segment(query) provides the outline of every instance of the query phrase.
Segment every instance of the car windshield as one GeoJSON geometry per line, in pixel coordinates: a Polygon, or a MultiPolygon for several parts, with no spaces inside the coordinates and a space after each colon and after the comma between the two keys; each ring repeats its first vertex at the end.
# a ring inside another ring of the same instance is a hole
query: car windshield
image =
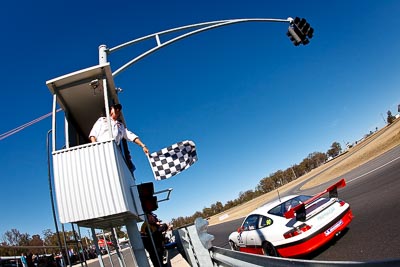
{"type": "Polygon", "coordinates": [[[311,198],[311,196],[300,195],[281,203],[270,210],[269,209],[268,213],[271,214],[283,217],[285,213],[291,209],[292,208],[302,203],[311,198]]]}

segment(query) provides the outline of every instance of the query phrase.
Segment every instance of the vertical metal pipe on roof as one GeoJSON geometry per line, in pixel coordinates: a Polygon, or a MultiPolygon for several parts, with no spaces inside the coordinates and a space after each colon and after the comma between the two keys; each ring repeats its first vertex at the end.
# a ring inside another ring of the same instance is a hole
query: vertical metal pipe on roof
{"type": "Polygon", "coordinates": [[[70,148],[69,133],[69,124],[67,119],[67,115],[66,117],[64,113],[64,126],[65,124],[64,130],[65,140],[65,144],[66,148],[70,148]]]}
{"type": "Polygon", "coordinates": [[[107,49],[106,45],[103,44],[99,46],[99,64],[101,65],[107,63],[107,49]]]}
{"type": "Polygon", "coordinates": [[[57,97],[56,93],[54,93],[53,98],[52,119],[52,151],[54,152],[56,149],[56,113],[57,97]]]}
{"type": "Polygon", "coordinates": [[[104,98],[105,108],[107,120],[108,125],[109,129],[109,138],[112,139],[113,139],[112,133],[111,122],[109,106],[110,106],[108,94],[107,79],[105,78],[104,77],[103,82],[104,98]]]}

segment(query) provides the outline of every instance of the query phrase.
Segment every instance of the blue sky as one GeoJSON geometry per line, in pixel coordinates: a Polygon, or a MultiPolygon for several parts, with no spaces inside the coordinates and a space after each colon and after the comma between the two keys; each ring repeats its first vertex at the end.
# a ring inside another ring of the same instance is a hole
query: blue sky
{"type": "MultiPolygon", "coordinates": [[[[280,169],[284,169],[299,162],[311,152],[326,152],[335,141],[343,144],[356,141],[371,130],[382,127],[388,110],[396,113],[400,98],[398,92],[400,66],[399,39],[397,20],[400,9],[400,1],[230,1],[226,0],[216,1],[24,1],[3,2],[0,14],[2,54],[1,67],[3,122],[0,127],[0,135],[51,111],[52,97],[45,84],[47,80],[75,71],[96,65],[98,61],[98,45],[105,44],[110,47],[156,32],[194,23],[235,18],[284,18],[297,16],[306,18],[315,29],[315,34],[309,45],[294,47],[286,35],[288,25],[284,23],[245,23],[220,28],[194,36],[162,49],[137,63],[116,77],[114,82],[125,91],[119,95],[128,127],[138,134],[152,152],[179,141],[189,139],[196,143],[199,161],[186,171],[165,181],[155,182],[156,191],[173,187],[170,201],[160,203],[157,214],[165,221],[182,216],[188,216],[218,201],[225,203],[238,197],[240,192],[255,188],[259,180],[280,169]]],[[[41,234],[44,229],[54,229],[50,202],[47,171],[46,136],[52,124],[49,118],[0,141],[1,186],[0,201],[1,218],[0,237],[5,231],[15,228],[24,233],[41,234]]],[[[156,41],[152,40],[111,54],[108,58],[113,71],[153,46],[156,41]]],[[[137,167],[136,176],[139,183],[154,180],[146,158],[138,147],[131,144],[130,149],[137,167]]]]}

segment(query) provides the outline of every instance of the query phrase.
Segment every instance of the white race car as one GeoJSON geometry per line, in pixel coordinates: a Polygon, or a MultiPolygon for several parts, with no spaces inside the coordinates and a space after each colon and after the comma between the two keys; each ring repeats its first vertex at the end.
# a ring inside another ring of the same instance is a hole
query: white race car
{"type": "Polygon", "coordinates": [[[285,257],[297,257],[305,255],[319,248],[344,230],[352,220],[353,216],[349,204],[338,198],[337,189],[346,186],[344,178],[322,192],[314,196],[296,195],[287,196],[264,205],[251,212],[244,220],[241,226],[238,230],[230,234],[229,239],[230,246],[234,250],[251,253],[285,257]],[[329,192],[329,199],[321,196],[329,192]]]}

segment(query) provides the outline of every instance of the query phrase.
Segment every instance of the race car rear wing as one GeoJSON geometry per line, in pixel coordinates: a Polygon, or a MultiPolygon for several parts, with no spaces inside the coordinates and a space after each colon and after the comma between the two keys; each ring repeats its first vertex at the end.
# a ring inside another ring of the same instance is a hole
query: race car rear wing
{"type": "Polygon", "coordinates": [[[334,184],[323,191],[315,195],[306,201],[294,207],[288,211],[284,214],[285,218],[292,218],[296,216],[296,220],[300,221],[304,221],[306,218],[306,211],[305,206],[308,204],[313,202],[318,199],[323,195],[327,193],[329,193],[329,198],[337,198],[338,194],[337,190],[338,188],[342,188],[346,186],[346,183],[344,179],[341,179],[340,181],[334,184]]]}

